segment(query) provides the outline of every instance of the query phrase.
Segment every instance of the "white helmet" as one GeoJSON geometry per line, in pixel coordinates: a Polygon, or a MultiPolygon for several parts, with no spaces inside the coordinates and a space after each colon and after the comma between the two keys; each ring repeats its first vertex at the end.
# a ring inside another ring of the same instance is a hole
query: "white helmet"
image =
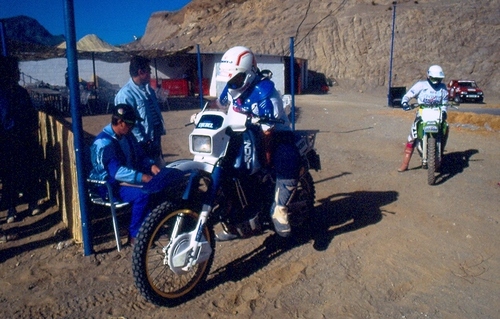
{"type": "Polygon", "coordinates": [[[436,84],[440,83],[445,76],[445,75],[442,69],[439,65],[434,65],[430,66],[427,73],[428,79],[429,79],[431,83],[436,84]]]}
{"type": "Polygon", "coordinates": [[[238,98],[251,84],[257,75],[258,70],[255,57],[251,50],[242,46],[236,46],[225,52],[220,62],[216,78],[217,81],[226,82],[228,86],[228,93],[234,98],[238,98]]]}

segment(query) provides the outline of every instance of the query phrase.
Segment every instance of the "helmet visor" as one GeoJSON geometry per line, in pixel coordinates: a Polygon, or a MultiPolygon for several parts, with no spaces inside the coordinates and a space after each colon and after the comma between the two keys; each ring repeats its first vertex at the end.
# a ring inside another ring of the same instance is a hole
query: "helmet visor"
{"type": "Polygon", "coordinates": [[[246,74],[245,72],[240,72],[234,76],[227,82],[228,88],[235,90],[239,89],[245,84],[246,74]]]}
{"type": "Polygon", "coordinates": [[[437,84],[441,83],[442,79],[442,78],[433,77],[429,77],[429,80],[432,82],[430,83],[437,84]]]}

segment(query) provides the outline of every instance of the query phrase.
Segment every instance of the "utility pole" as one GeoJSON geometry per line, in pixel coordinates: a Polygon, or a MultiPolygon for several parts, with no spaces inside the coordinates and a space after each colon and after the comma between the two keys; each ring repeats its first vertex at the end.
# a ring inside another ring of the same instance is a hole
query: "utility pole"
{"type": "Polygon", "coordinates": [[[392,66],[393,58],[394,38],[395,23],[396,11],[396,7],[397,1],[393,1],[393,6],[392,25],[391,42],[390,57],[389,76],[388,87],[389,85],[388,92],[388,106],[392,106],[392,96],[391,92],[392,82],[392,66]]]}

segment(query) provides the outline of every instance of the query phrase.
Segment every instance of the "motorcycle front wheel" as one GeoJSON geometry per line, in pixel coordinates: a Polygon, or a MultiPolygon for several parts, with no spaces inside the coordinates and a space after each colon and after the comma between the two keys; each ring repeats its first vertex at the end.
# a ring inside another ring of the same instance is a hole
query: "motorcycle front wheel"
{"type": "Polygon", "coordinates": [[[437,165],[437,155],[436,138],[432,136],[429,136],[427,142],[427,146],[428,162],[427,160],[428,167],[427,171],[428,175],[427,177],[428,185],[434,185],[435,181],[435,176],[437,165]]]}
{"type": "MultiPolygon", "coordinates": [[[[157,305],[170,307],[180,304],[193,295],[199,284],[205,281],[213,261],[215,242],[213,228],[204,226],[203,231],[204,238],[209,242],[212,252],[208,259],[188,268],[171,269],[168,252],[173,239],[171,235],[177,225],[177,234],[185,234],[192,231],[196,226],[198,219],[198,214],[190,209],[179,209],[169,202],[165,202],[152,211],[143,224],[136,239],[132,259],[132,267],[135,284],[141,295],[150,302],[157,305]]],[[[184,243],[176,242],[180,249],[188,245],[189,238],[185,237],[184,243]]]]}

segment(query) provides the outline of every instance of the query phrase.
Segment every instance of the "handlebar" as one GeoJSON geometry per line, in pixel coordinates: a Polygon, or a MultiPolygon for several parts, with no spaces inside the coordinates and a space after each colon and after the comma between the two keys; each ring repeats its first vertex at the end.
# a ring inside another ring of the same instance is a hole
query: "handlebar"
{"type": "Polygon", "coordinates": [[[428,106],[417,103],[415,103],[409,104],[410,108],[409,110],[416,108],[423,107],[421,108],[430,107],[441,107],[445,105],[452,108],[459,109],[458,106],[459,105],[458,103],[449,101],[447,104],[433,105],[428,106]]]}
{"type": "Polygon", "coordinates": [[[268,117],[256,117],[259,119],[253,123],[262,124],[283,124],[284,122],[284,120],[280,119],[276,119],[268,117]]]}

